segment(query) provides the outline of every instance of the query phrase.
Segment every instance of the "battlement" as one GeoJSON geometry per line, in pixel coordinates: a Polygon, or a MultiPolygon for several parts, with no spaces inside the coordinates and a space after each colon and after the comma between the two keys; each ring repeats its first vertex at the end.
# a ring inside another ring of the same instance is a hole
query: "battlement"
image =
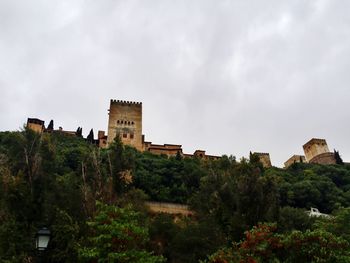
{"type": "Polygon", "coordinates": [[[115,104],[127,106],[142,106],[142,102],[127,101],[121,100],[117,100],[111,99],[110,102],[111,104],[115,104]]]}
{"type": "Polygon", "coordinates": [[[270,158],[270,154],[269,153],[261,152],[255,152],[252,154],[255,154],[260,157],[265,156],[269,158],[270,158]]]}
{"type": "Polygon", "coordinates": [[[44,125],[45,122],[44,121],[37,118],[28,118],[27,121],[28,124],[31,123],[33,124],[44,125]]]}
{"type": "Polygon", "coordinates": [[[308,141],[308,142],[303,145],[303,148],[306,149],[308,149],[306,148],[316,144],[323,145],[327,145],[326,140],[324,139],[312,138],[312,139],[308,141]]]}
{"type": "Polygon", "coordinates": [[[36,132],[40,133],[44,131],[45,129],[44,122],[45,124],[45,122],[39,119],[35,118],[28,118],[27,121],[27,126],[26,124],[27,128],[28,128],[36,132]]]}

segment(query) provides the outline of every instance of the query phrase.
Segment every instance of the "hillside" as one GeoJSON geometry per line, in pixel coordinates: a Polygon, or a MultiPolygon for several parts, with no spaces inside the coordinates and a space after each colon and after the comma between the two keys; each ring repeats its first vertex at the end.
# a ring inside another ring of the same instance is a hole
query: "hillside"
{"type": "Polygon", "coordinates": [[[58,133],[39,134],[29,130],[24,131],[0,133],[0,261],[5,262],[33,262],[36,256],[34,240],[35,232],[43,226],[49,227],[52,235],[49,247],[44,256],[46,262],[98,262],[108,262],[146,262],[195,262],[206,259],[211,262],[237,262],[251,258],[259,262],[265,262],[273,257],[291,262],[313,261],[319,255],[312,249],[324,249],[323,262],[343,262],[349,260],[350,216],[350,165],[317,165],[298,163],[285,170],[276,168],[265,169],[254,154],[248,159],[237,160],[232,156],[224,156],[217,160],[203,160],[196,158],[170,157],[139,152],[131,147],[125,146],[117,139],[109,148],[101,149],[79,137],[66,136],[58,133]],[[144,204],[145,200],[189,205],[195,216],[174,218],[166,214],[151,214],[144,204]],[[318,208],[322,213],[333,214],[332,219],[311,218],[304,212],[312,207],[318,208]],[[299,251],[293,259],[290,252],[297,247],[291,240],[300,240],[300,248],[305,248],[305,254],[299,251]],[[259,240],[257,233],[266,237],[259,240]],[[326,240],[327,245],[316,240],[326,240]],[[263,249],[256,249],[262,243],[263,249]]]}

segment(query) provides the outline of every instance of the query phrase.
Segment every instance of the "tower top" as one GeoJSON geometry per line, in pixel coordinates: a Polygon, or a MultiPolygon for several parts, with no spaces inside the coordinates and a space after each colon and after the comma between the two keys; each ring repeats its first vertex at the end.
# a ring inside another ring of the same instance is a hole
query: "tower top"
{"type": "Polygon", "coordinates": [[[127,101],[121,100],[117,100],[111,99],[110,102],[111,106],[112,104],[125,105],[129,105],[127,106],[136,105],[141,106],[142,104],[142,102],[127,101]]]}
{"type": "Polygon", "coordinates": [[[308,141],[308,142],[303,145],[304,150],[305,149],[310,146],[316,144],[327,145],[326,141],[325,139],[313,138],[312,139],[308,141]]]}

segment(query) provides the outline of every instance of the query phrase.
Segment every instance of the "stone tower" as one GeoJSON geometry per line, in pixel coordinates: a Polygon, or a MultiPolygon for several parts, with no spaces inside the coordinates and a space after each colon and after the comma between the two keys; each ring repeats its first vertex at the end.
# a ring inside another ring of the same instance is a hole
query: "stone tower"
{"type": "Polygon", "coordinates": [[[41,133],[45,130],[44,121],[41,120],[36,118],[28,118],[27,121],[27,128],[28,128],[36,132],[41,133]]]}
{"type": "Polygon", "coordinates": [[[313,138],[305,144],[303,146],[304,151],[306,158],[306,159],[309,163],[328,164],[333,164],[337,163],[335,161],[334,154],[330,152],[327,144],[325,139],[319,139],[313,138]]]}
{"type": "Polygon", "coordinates": [[[329,150],[327,145],[326,140],[313,138],[305,144],[303,146],[304,151],[306,158],[306,159],[309,163],[315,156],[325,153],[329,153],[329,150]]]}
{"type": "Polygon", "coordinates": [[[115,137],[119,135],[124,145],[130,145],[141,151],[143,150],[142,129],[142,103],[138,102],[123,101],[117,100],[111,100],[110,103],[109,113],[108,132],[108,136],[107,143],[109,144],[113,142],[115,137]]]}
{"type": "Polygon", "coordinates": [[[269,153],[254,152],[253,154],[256,154],[259,158],[260,162],[262,163],[264,168],[268,168],[272,167],[272,165],[269,153]]]}

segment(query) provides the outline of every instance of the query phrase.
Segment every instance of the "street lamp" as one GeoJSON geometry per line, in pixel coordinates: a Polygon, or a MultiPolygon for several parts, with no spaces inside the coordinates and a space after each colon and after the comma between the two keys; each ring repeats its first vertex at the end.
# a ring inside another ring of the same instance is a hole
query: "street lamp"
{"type": "Polygon", "coordinates": [[[36,234],[36,247],[38,251],[43,251],[47,248],[50,238],[50,230],[45,227],[43,228],[41,228],[36,234]]]}

